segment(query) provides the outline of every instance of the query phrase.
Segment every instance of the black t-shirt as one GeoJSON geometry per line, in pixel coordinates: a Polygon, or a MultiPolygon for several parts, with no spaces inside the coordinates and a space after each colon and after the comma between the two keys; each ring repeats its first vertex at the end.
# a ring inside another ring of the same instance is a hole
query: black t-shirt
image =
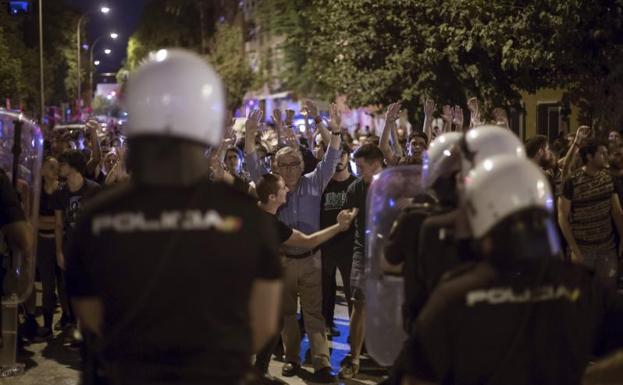
{"type": "Polygon", "coordinates": [[[539,384],[543,385],[580,384],[585,367],[594,354],[602,354],[623,345],[623,302],[621,296],[604,288],[585,267],[553,259],[546,260],[537,258],[508,264],[505,268],[496,268],[486,261],[457,269],[453,277],[442,282],[433,293],[417,320],[406,350],[406,371],[421,379],[436,383],[470,384],[539,384]]]}
{"type": "Polygon", "coordinates": [[[66,278],[70,297],[100,297],[105,309],[104,336],[107,343],[104,353],[109,360],[128,366],[145,365],[164,375],[171,373],[182,379],[194,376],[200,384],[220,376],[239,376],[248,368],[251,352],[251,335],[248,305],[253,281],[257,279],[275,280],[281,277],[281,262],[276,256],[277,236],[274,228],[252,198],[222,183],[212,183],[206,180],[192,187],[151,187],[125,183],[103,192],[87,204],[69,241],[66,278]]]}
{"type": "Polygon", "coordinates": [[[8,176],[4,170],[0,168],[0,227],[16,222],[25,220],[25,215],[16,192],[12,185],[8,176]]]}
{"type": "Polygon", "coordinates": [[[353,182],[348,188],[346,202],[344,206],[345,209],[358,208],[358,213],[356,217],[354,226],[355,230],[355,236],[353,246],[353,260],[351,274],[351,287],[362,289],[364,284],[365,260],[366,216],[366,206],[367,194],[369,186],[361,177],[353,182]]]}
{"type": "MultiPolygon", "coordinates": [[[[324,229],[337,223],[337,217],[340,211],[345,208],[347,194],[347,190],[351,183],[358,179],[351,175],[346,180],[342,181],[331,180],[325,189],[321,199],[320,227],[324,229]]],[[[342,232],[322,245],[322,252],[323,258],[345,258],[350,259],[352,258],[354,238],[354,227],[351,227],[348,231],[342,232]]]]}
{"type": "Polygon", "coordinates": [[[78,190],[74,192],[71,192],[66,184],[62,186],[59,190],[54,193],[52,207],[56,210],[63,212],[64,228],[65,232],[67,232],[74,228],[76,224],[78,216],[81,212],[85,200],[92,198],[97,193],[101,190],[101,186],[91,180],[85,178],[82,187],[78,190]]]}
{"type": "Polygon", "coordinates": [[[279,244],[283,244],[285,242],[291,237],[293,233],[293,229],[280,220],[279,220],[277,216],[269,213],[267,213],[268,216],[277,233],[279,244]]]}

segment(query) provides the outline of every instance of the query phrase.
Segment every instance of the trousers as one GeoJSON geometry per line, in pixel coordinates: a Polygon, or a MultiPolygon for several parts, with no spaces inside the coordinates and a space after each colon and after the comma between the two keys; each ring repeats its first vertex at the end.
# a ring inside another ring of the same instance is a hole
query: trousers
{"type": "Polygon", "coordinates": [[[283,303],[284,325],[282,332],[282,337],[284,342],[285,358],[286,362],[300,363],[300,345],[301,337],[297,319],[298,299],[300,298],[305,328],[310,340],[312,363],[315,370],[330,366],[330,356],[328,342],[325,332],[325,322],[322,313],[322,289],[321,266],[321,253],[318,251],[312,255],[302,259],[284,258],[283,262],[284,272],[284,292],[283,303]]]}

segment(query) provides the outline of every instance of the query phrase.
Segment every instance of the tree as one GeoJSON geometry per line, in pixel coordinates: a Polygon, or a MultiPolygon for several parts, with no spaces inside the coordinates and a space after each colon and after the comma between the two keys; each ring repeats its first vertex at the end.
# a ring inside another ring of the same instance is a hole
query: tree
{"type": "Polygon", "coordinates": [[[285,0],[265,0],[265,8],[284,6],[284,12],[264,12],[276,30],[288,34],[285,47],[291,70],[295,69],[301,78],[289,84],[316,82],[318,96],[331,99],[337,94],[345,94],[353,107],[401,100],[411,112],[418,107],[424,97],[429,96],[444,104],[464,104],[467,97],[477,96],[490,108],[494,106],[519,106],[521,91],[533,92],[541,87],[561,87],[570,90],[570,100],[587,100],[597,111],[604,106],[603,102],[587,98],[591,88],[598,87],[597,95],[608,95],[614,102],[613,91],[619,79],[621,34],[621,0],[554,0],[550,1],[500,0],[494,1],[472,0],[311,0],[302,6],[300,16],[293,18],[285,0]]]}
{"type": "Polygon", "coordinates": [[[252,84],[253,75],[244,52],[243,32],[239,22],[237,8],[229,1],[223,4],[217,0],[157,0],[147,5],[139,27],[129,40],[127,50],[127,60],[118,74],[118,78],[123,79],[127,78],[126,74],[136,69],[149,52],[168,47],[182,47],[204,55],[221,76],[227,92],[227,105],[233,110],[241,104],[244,95],[252,84]],[[207,16],[203,19],[197,16],[198,10],[206,11],[207,16]]]}
{"type": "Polygon", "coordinates": [[[244,95],[249,89],[253,81],[253,73],[244,52],[244,45],[242,31],[240,27],[236,25],[232,25],[223,23],[219,25],[210,45],[212,54],[208,55],[208,60],[212,63],[222,79],[226,89],[228,109],[233,111],[241,105],[244,95]]]}
{"type": "Polygon", "coordinates": [[[3,29],[0,26],[0,57],[4,59],[0,61],[0,97],[4,99],[5,98],[15,99],[19,100],[22,93],[22,84],[21,61],[17,58],[11,55],[8,45],[6,41],[3,29]]]}

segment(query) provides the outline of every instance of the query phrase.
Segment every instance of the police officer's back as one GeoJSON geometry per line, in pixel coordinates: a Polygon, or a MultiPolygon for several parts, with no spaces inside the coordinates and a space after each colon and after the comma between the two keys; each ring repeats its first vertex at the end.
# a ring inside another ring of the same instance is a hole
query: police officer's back
{"type": "Polygon", "coordinates": [[[224,184],[210,182],[207,178],[209,164],[203,156],[206,144],[217,145],[221,138],[224,101],[220,82],[213,71],[199,58],[190,53],[174,50],[162,50],[130,77],[127,94],[130,119],[128,123],[129,159],[132,180],[103,193],[87,207],[72,238],[68,260],[68,284],[79,318],[86,329],[101,335],[99,342],[105,375],[112,384],[230,384],[239,383],[249,368],[251,354],[262,346],[276,331],[280,265],[276,255],[276,235],[252,199],[224,184]]]}
{"type": "Polygon", "coordinates": [[[559,259],[559,246],[551,213],[551,193],[545,177],[529,161],[501,156],[475,168],[466,187],[465,207],[474,236],[478,241],[480,255],[487,260],[457,270],[435,290],[416,322],[412,337],[408,344],[408,363],[406,372],[414,378],[442,383],[467,384],[580,384],[582,373],[593,353],[599,354],[623,343],[623,302],[592,279],[590,272],[580,266],[569,264],[559,259]]]}

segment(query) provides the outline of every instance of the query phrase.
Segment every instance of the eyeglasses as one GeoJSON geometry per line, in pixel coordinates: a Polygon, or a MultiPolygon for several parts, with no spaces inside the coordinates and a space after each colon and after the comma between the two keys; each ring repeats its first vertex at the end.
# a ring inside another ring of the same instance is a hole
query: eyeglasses
{"type": "Polygon", "coordinates": [[[287,164],[281,164],[279,163],[277,164],[278,168],[289,171],[297,168],[300,167],[301,163],[302,162],[299,161],[295,162],[287,164]]]}

